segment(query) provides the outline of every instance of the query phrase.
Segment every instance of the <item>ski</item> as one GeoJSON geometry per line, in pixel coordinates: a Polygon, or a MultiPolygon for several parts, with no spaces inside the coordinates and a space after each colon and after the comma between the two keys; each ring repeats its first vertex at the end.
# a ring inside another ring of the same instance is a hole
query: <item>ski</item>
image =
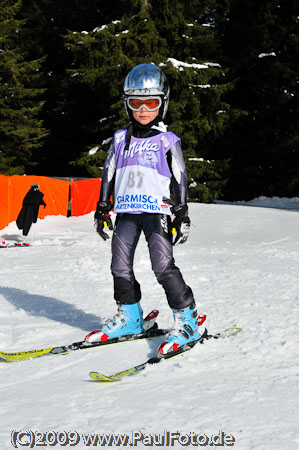
{"type": "Polygon", "coordinates": [[[70,246],[74,245],[77,241],[64,241],[57,243],[36,243],[22,242],[14,241],[16,242],[9,241],[11,242],[3,241],[1,242],[0,243],[0,248],[13,248],[36,247],[40,247],[45,246],[43,247],[58,246],[70,246]]]}
{"type": "Polygon", "coordinates": [[[159,311],[154,309],[152,312],[148,314],[144,320],[144,325],[145,331],[141,333],[112,339],[105,341],[101,341],[90,344],[83,340],[69,345],[60,346],[41,349],[36,349],[27,351],[15,352],[4,352],[0,351],[0,362],[15,362],[29,359],[37,357],[56,355],[65,355],[73,351],[93,348],[96,347],[100,347],[106,345],[118,344],[135,341],[142,339],[150,339],[164,335],[170,330],[164,329],[159,329],[156,321],[159,311]]]}
{"type": "Polygon", "coordinates": [[[31,246],[31,244],[27,242],[23,242],[11,241],[9,242],[5,241],[1,241],[0,246],[0,248],[8,248],[23,247],[27,247],[31,246]]]}
{"type": "Polygon", "coordinates": [[[51,242],[47,243],[47,242],[38,243],[34,243],[30,244],[31,246],[38,247],[45,246],[43,247],[58,246],[71,246],[75,245],[77,241],[62,241],[60,242],[51,242]]]}
{"type": "Polygon", "coordinates": [[[190,350],[199,343],[202,344],[206,341],[212,339],[226,338],[234,335],[240,332],[243,329],[235,327],[236,328],[229,328],[220,333],[212,334],[208,334],[207,328],[203,333],[199,339],[179,348],[178,351],[168,353],[162,357],[153,357],[149,359],[145,362],[141,364],[120,372],[107,376],[99,372],[90,372],[89,375],[91,379],[101,383],[110,382],[114,382],[121,381],[125,377],[129,376],[133,376],[139,374],[150,365],[157,364],[164,360],[173,358],[177,356],[181,355],[190,350]]]}

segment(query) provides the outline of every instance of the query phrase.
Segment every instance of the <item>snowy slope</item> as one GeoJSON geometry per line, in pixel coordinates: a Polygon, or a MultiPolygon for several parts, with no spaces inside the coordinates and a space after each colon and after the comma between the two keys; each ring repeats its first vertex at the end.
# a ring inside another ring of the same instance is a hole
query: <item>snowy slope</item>
{"type": "MultiPolygon", "coordinates": [[[[173,433],[208,435],[219,434],[219,429],[235,438],[234,448],[240,450],[295,450],[299,448],[299,354],[298,337],[299,309],[299,211],[236,205],[190,204],[192,231],[187,244],[175,247],[176,262],[195,295],[199,312],[207,314],[207,328],[211,332],[232,326],[243,327],[241,334],[226,340],[210,341],[185,355],[148,368],[139,376],[124,379],[121,383],[103,385],[90,381],[88,375],[91,369],[109,374],[142,362],[154,354],[160,340],[124,344],[105,348],[80,351],[65,356],[47,357],[10,364],[0,364],[0,450],[12,449],[11,434],[13,430],[77,432],[81,442],[71,448],[81,449],[88,448],[82,435],[90,433],[141,433],[145,436],[163,434],[166,430],[173,433]]],[[[67,344],[82,339],[87,332],[100,326],[101,322],[115,312],[110,265],[110,243],[102,241],[94,231],[92,214],[76,218],[49,217],[32,226],[33,247],[0,249],[0,292],[1,306],[0,351],[18,351],[67,344]]],[[[164,327],[171,325],[172,317],[160,285],[156,282],[150,266],[146,244],[143,237],[138,247],[135,260],[135,272],[143,290],[142,304],[145,314],[154,308],[160,309],[159,326],[164,327]]],[[[13,223],[0,232],[1,240],[21,236],[13,223]]],[[[174,448],[183,448],[180,442],[174,441],[174,448]]],[[[136,448],[147,448],[140,441],[136,448]]]]}

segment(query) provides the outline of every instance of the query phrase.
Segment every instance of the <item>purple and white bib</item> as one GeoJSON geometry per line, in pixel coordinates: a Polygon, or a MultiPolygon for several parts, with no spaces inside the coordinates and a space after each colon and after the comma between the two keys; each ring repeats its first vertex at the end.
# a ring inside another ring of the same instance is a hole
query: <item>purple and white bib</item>
{"type": "Polygon", "coordinates": [[[163,202],[163,197],[170,198],[170,182],[171,176],[166,157],[167,152],[171,146],[180,139],[172,132],[163,132],[151,137],[141,138],[131,137],[129,149],[125,149],[126,143],[127,129],[116,131],[114,138],[116,170],[114,209],[114,213],[152,213],[171,214],[169,206],[163,202]]]}

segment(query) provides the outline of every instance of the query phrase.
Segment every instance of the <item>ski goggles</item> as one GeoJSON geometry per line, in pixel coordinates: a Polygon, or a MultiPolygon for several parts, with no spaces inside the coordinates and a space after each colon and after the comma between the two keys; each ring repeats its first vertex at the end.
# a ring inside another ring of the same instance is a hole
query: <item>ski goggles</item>
{"type": "Polygon", "coordinates": [[[132,110],[135,111],[139,111],[143,108],[144,108],[148,111],[154,111],[158,110],[161,106],[162,105],[162,101],[160,97],[158,96],[154,96],[152,97],[128,97],[127,102],[128,107],[132,110]]]}

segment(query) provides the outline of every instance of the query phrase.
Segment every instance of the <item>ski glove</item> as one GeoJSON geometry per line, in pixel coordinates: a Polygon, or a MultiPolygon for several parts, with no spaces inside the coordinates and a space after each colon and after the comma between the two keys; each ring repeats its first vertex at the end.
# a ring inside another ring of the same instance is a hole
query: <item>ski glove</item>
{"type": "Polygon", "coordinates": [[[113,226],[111,218],[109,212],[112,208],[112,204],[109,202],[102,201],[97,203],[97,207],[94,216],[94,221],[96,229],[96,230],[105,242],[108,238],[109,240],[109,236],[104,230],[104,228],[108,228],[109,230],[113,230],[113,226]]]}
{"type": "Polygon", "coordinates": [[[172,228],[173,240],[172,245],[182,244],[185,243],[188,238],[190,230],[190,218],[186,215],[188,210],[187,205],[182,204],[171,207],[171,211],[175,216],[175,217],[172,223],[172,228]]]}

